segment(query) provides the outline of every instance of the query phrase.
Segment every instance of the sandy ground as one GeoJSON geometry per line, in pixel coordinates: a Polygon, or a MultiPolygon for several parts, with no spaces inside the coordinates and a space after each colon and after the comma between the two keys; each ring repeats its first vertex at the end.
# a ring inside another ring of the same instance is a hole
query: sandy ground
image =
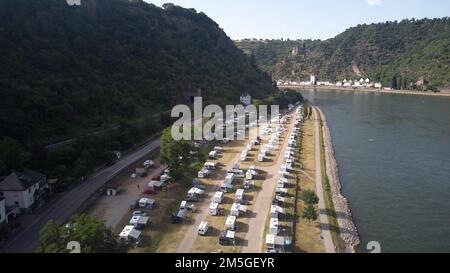
{"type": "Polygon", "coordinates": [[[115,233],[120,232],[123,227],[120,225],[124,217],[125,216],[130,214],[131,212],[129,207],[131,203],[141,197],[142,193],[153,176],[158,175],[166,166],[158,166],[160,167],[153,168],[148,171],[149,175],[144,178],[138,177],[134,179],[130,178],[128,174],[123,174],[110,184],[117,187],[119,192],[116,196],[109,196],[105,195],[99,198],[93,206],[87,212],[96,219],[105,223],[106,227],[111,228],[115,233]]]}
{"type": "MultiPolygon", "coordinates": [[[[259,168],[268,173],[267,177],[262,187],[262,189],[259,193],[253,207],[253,216],[249,222],[249,229],[245,239],[247,243],[242,250],[243,253],[260,253],[263,248],[263,244],[265,244],[265,235],[264,233],[270,209],[278,178],[278,173],[284,160],[283,156],[287,148],[288,144],[285,137],[282,147],[278,152],[277,159],[273,165],[268,167],[261,167],[259,168]]],[[[293,127],[294,120],[293,115],[289,123],[288,130],[284,133],[287,137],[291,134],[293,127]]]]}

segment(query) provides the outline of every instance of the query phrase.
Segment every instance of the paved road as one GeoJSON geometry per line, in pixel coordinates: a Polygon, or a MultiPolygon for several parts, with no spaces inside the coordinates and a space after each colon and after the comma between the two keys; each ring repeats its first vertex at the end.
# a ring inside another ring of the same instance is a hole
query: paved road
{"type": "Polygon", "coordinates": [[[284,160],[284,157],[288,144],[287,140],[291,134],[295,118],[291,118],[289,125],[289,129],[285,133],[285,138],[280,150],[278,158],[274,165],[267,167],[258,167],[262,170],[266,172],[268,176],[264,182],[261,190],[258,194],[253,209],[255,217],[251,218],[249,222],[249,229],[245,239],[248,243],[242,249],[242,253],[261,253],[263,246],[265,243],[265,236],[264,232],[267,222],[269,212],[272,204],[272,200],[276,187],[279,171],[284,160]]]}
{"type": "Polygon", "coordinates": [[[320,149],[321,145],[320,140],[320,131],[319,120],[317,112],[315,107],[313,113],[314,113],[315,133],[314,135],[315,139],[315,150],[316,172],[316,192],[319,199],[319,205],[318,203],[320,213],[319,217],[321,225],[322,233],[325,249],[327,253],[335,253],[335,248],[332,240],[331,233],[328,227],[331,225],[329,225],[328,216],[324,213],[322,213],[327,211],[325,203],[323,185],[322,169],[321,158],[321,153],[320,149]]]}
{"type": "Polygon", "coordinates": [[[157,139],[139,149],[139,150],[123,158],[114,165],[104,169],[91,176],[91,177],[63,195],[46,209],[35,217],[36,218],[2,248],[0,252],[15,253],[26,253],[33,252],[38,245],[38,235],[43,226],[51,219],[60,224],[64,223],[74,214],[78,212],[94,193],[102,188],[108,181],[134,163],[142,158],[146,155],[158,149],[161,141],[157,139]]]}

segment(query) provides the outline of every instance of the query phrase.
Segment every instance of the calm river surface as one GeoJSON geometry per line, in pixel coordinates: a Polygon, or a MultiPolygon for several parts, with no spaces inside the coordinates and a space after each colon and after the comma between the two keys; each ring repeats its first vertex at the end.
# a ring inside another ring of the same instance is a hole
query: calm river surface
{"type": "Polygon", "coordinates": [[[381,94],[346,91],[325,91],[301,90],[303,96],[320,107],[326,115],[332,135],[344,195],[348,198],[362,241],[359,251],[364,252],[368,241],[380,241],[382,252],[450,252],[450,98],[387,94],[381,94]]]}

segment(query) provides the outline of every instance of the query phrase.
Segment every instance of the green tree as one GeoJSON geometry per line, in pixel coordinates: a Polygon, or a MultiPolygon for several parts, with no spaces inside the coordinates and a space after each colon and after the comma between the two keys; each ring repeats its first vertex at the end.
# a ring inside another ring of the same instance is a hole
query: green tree
{"type": "Polygon", "coordinates": [[[127,248],[125,244],[119,241],[119,239],[113,235],[110,229],[106,228],[104,224],[87,215],[77,215],[72,217],[70,221],[66,225],[60,226],[53,221],[48,222],[41,231],[39,239],[41,242],[41,246],[36,249],[36,253],[64,253],[70,251],[66,248],[68,242],[75,241],[80,243],[82,253],[115,253],[126,252],[127,248]]]}
{"type": "Polygon", "coordinates": [[[313,221],[317,220],[318,216],[318,214],[314,206],[315,205],[309,204],[307,205],[306,205],[302,213],[302,217],[305,219],[309,220],[310,222],[313,221]]]}
{"type": "Polygon", "coordinates": [[[319,200],[319,199],[314,191],[308,190],[306,190],[302,192],[302,199],[305,203],[309,205],[313,205],[318,204],[319,200]]]}
{"type": "Polygon", "coordinates": [[[171,134],[171,128],[166,128],[161,137],[161,146],[160,150],[161,158],[161,162],[169,166],[169,168],[173,177],[179,177],[188,165],[190,156],[191,145],[190,141],[183,140],[179,141],[174,140],[171,134]]]}
{"type": "Polygon", "coordinates": [[[0,160],[3,166],[2,170],[0,172],[6,175],[7,174],[15,170],[22,171],[24,158],[23,154],[23,150],[21,146],[18,141],[12,138],[8,137],[4,137],[4,138],[0,140],[0,160]]]}

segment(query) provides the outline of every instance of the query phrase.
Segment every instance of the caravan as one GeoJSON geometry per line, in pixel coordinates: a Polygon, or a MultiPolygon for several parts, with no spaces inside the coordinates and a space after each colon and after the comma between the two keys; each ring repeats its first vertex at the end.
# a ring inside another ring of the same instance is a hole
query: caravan
{"type": "Polygon", "coordinates": [[[129,224],[130,225],[139,230],[141,229],[145,229],[148,225],[149,219],[149,217],[145,216],[141,216],[137,215],[135,216],[134,216],[130,219],[129,224]]]}
{"type": "Polygon", "coordinates": [[[220,189],[222,192],[223,193],[227,193],[232,191],[233,189],[233,185],[228,183],[223,183],[220,188],[220,189]]]}
{"type": "Polygon", "coordinates": [[[247,207],[242,205],[238,203],[234,203],[231,208],[230,213],[231,216],[235,216],[238,217],[242,215],[246,214],[247,210],[247,207]]]}
{"type": "Polygon", "coordinates": [[[235,201],[239,203],[243,202],[244,200],[244,190],[242,189],[238,189],[236,192],[235,197],[235,201]]]}
{"type": "Polygon", "coordinates": [[[218,152],[216,151],[211,151],[209,154],[208,158],[210,159],[217,160],[218,158],[218,152]]]}
{"type": "Polygon", "coordinates": [[[140,240],[141,236],[141,232],[138,230],[132,225],[127,225],[129,226],[125,226],[121,233],[119,234],[119,238],[122,240],[129,242],[134,242],[138,243],[140,240]]]}
{"type": "Polygon", "coordinates": [[[233,216],[229,215],[225,223],[225,228],[226,230],[235,231],[236,229],[236,216],[233,216]]]}
{"type": "Polygon", "coordinates": [[[198,228],[198,234],[202,236],[205,236],[207,233],[209,229],[209,225],[208,222],[204,221],[202,222],[201,222],[198,228]]]}
{"type": "Polygon", "coordinates": [[[212,216],[217,216],[221,215],[221,210],[219,205],[220,204],[214,201],[212,202],[211,203],[209,209],[209,214],[212,216]]]}
{"type": "Polygon", "coordinates": [[[217,163],[210,162],[206,162],[204,165],[204,169],[206,169],[210,171],[212,171],[216,169],[217,167],[217,163]]]}
{"type": "Polygon", "coordinates": [[[224,192],[219,191],[217,192],[216,192],[213,198],[213,202],[220,204],[223,202],[224,198],[224,192]]]}
{"type": "Polygon", "coordinates": [[[209,176],[211,172],[209,169],[205,168],[202,169],[202,170],[198,172],[198,178],[205,178],[209,176]]]}
{"type": "Polygon", "coordinates": [[[226,177],[224,182],[226,183],[224,184],[231,184],[231,185],[233,184],[236,177],[235,177],[234,173],[228,173],[226,177]]]}
{"type": "Polygon", "coordinates": [[[270,219],[269,230],[269,234],[274,235],[278,235],[279,231],[279,222],[278,218],[272,218],[270,219]]]}

